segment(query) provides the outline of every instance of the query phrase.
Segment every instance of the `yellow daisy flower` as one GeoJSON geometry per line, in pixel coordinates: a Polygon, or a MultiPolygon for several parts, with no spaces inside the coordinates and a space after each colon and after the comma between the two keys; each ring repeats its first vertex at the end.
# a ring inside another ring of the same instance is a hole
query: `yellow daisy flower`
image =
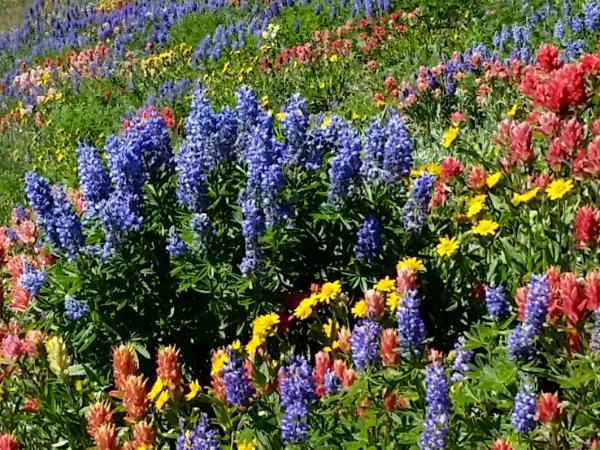
{"type": "Polygon", "coordinates": [[[150,392],[148,393],[147,398],[152,401],[153,400],[162,392],[164,388],[164,384],[161,378],[159,377],[158,377],[152,388],[150,392]]]}
{"type": "Polygon", "coordinates": [[[423,263],[419,258],[413,257],[406,257],[398,262],[396,268],[399,272],[403,268],[407,268],[416,271],[424,271],[425,267],[423,263]]]}
{"type": "Polygon", "coordinates": [[[257,349],[265,342],[265,338],[255,335],[254,334],[252,338],[245,347],[248,354],[255,354],[257,349]]]}
{"type": "Polygon", "coordinates": [[[238,443],[237,445],[237,449],[240,450],[255,450],[256,446],[256,439],[238,443]]]}
{"type": "Polygon", "coordinates": [[[279,322],[279,315],[275,313],[271,313],[256,317],[253,322],[253,335],[266,336],[279,322]]]}
{"type": "Polygon", "coordinates": [[[341,282],[339,280],[335,280],[337,281],[324,283],[320,291],[319,296],[319,300],[321,303],[325,303],[329,304],[330,301],[336,298],[341,294],[342,290],[341,282]]]}
{"type": "Polygon", "coordinates": [[[323,331],[325,335],[327,338],[331,338],[332,334],[334,330],[337,332],[338,326],[336,322],[334,322],[330,317],[327,322],[327,323],[323,324],[323,331]]]}
{"type": "Polygon", "coordinates": [[[516,114],[518,106],[518,105],[516,102],[507,113],[507,115],[511,118],[513,118],[516,114]]]}
{"type": "Polygon", "coordinates": [[[381,292],[391,292],[395,290],[395,279],[391,279],[389,278],[391,277],[387,276],[385,278],[380,280],[374,285],[374,289],[375,289],[381,292]]]}
{"type": "Polygon", "coordinates": [[[457,238],[455,237],[450,238],[447,236],[443,237],[440,237],[438,245],[436,247],[436,253],[441,257],[446,257],[450,258],[456,254],[460,246],[457,238]]]}
{"type": "Polygon", "coordinates": [[[306,298],[301,301],[295,310],[293,314],[296,317],[301,320],[304,320],[311,316],[313,311],[313,307],[317,304],[318,300],[318,296],[316,294],[312,294],[311,296],[306,298]]]}
{"type": "Polygon", "coordinates": [[[221,354],[213,361],[211,369],[211,376],[217,375],[226,363],[227,363],[228,359],[227,354],[223,352],[222,354],[221,354]]]}
{"type": "Polygon", "coordinates": [[[467,208],[466,217],[471,218],[475,216],[483,210],[487,196],[484,194],[478,195],[467,200],[467,208]]]}
{"type": "Polygon", "coordinates": [[[482,220],[472,227],[472,233],[483,236],[491,235],[495,234],[496,231],[499,226],[499,224],[494,221],[488,220],[482,220]]]}
{"type": "Polygon", "coordinates": [[[498,171],[494,173],[488,176],[487,175],[486,181],[487,187],[491,189],[492,188],[499,182],[502,177],[502,172],[498,171]]]}
{"type": "Polygon", "coordinates": [[[367,307],[366,302],[364,299],[359,301],[352,307],[351,311],[355,318],[362,318],[366,317],[367,311],[367,307]]]}
{"type": "Polygon", "coordinates": [[[546,192],[551,200],[557,200],[562,198],[569,192],[574,188],[573,181],[571,180],[558,179],[551,182],[549,186],[546,188],[546,192]]]}
{"type": "Polygon", "coordinates": [[[285,113],[283,112],[278,112],[276,115],[276,119],[280,121],[284,119],[285,117],[285,113]]]}
{"type": "Polygon", "coordinates": [[[155,406],[157,410],[162,410],[166,403],[168,402],[169,398],[169,394],[168,390],[163,390],[156,400],[155,402],[155,406]]]}
{"type": "Polygon", "coordinates": [[[241,347],[241,341],[238,339],[237,339],[232,342],[231,347],[234,350],[239,350],[241,347]]]}
{"type": "Polygon", "coordinates": [[[400,301],[400,296],[395,292],[393,292],[388,295],[386,300],[386,304],[392,313],[397,309],[399,301],[400,301]]]}
{"type": "Polygon", "coordinates": [[[519,206],[522,203],[526,203],[533,199],[537,194],[540,188],[536,187],[522,194],[516,193],[514,193],[511,202],[515,207],[519,206]]]}
{"type": "Polygon", "coordinates": [[[454,141],[457,137],[459,133],[459,128],[457,127],[451,126],[444,132],[442,142],[442,146],[445,148],[449,148],[454,141]]]}
{"type": "Polygon", "coordinates": [[[192,400],[197,396],[201,389],[201,387],[198,381],[194,380],[189,383],[188,388],[189,386],[189,391],[186,395],[185,397],[187,401],[191,401],[192,400]]]}
{"type": "Polygon", "coordinates": [[[329,117],[324,117],[322,121],[320,127],[322,129],[326,129],[329,125],[331,121],[331,118],[329,117]]]}

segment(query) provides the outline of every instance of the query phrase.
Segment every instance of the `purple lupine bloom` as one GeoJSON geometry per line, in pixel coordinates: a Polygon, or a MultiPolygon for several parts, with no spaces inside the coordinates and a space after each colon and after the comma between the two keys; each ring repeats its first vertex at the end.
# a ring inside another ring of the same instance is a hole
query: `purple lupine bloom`
{"type": "Polygon", "coordinates": [[[23,272],[19,279],[19,285],[24,289],[32,296],[36,296],[39,290],[46,281],[46,276],[44,270],[38,270],[29,264],[25,262],[23,265],[23,272]]]}
{"type": "Polygon", "coordinates": [[[362,320],[357,323],[352,331],[350,340],[350,344],[353,361],[358,370],[364,370],[367,366],[379,363],[379,352],[378,352],[380,336],[380,327],[376,322],[369,320],[362,320]]]}
{"type": "Polygon", "coordinates": [[[176,446],[176,450],[219,450],[220,446],[217,434],[217,430],[209,426],[209,420],[206,413],[201,413],[197,423],[193,430],[186,430],[184,421],[180,421],[180,432],[177,439],[176,446]]]}
{"type": "Polygon", "coordinates": [[[194,245],[201,249],[207,246],[208,240],[215,232],[209,217],[206,213],[196,213],[191,216],[190,222],[190,229],[194,236],[194,245]]]}
{"type": "Polygon", "coordinates": [[[398,337],[398,341],[400,350],[403,354],[409,353],[420,354],[422,345],[425,338],[425,326],[419,311],[420,301],[416,290],[407,290],[401,299],[396,313],[398,337]]]}
{"type": "Polygon", "coordinates": [[[188,252],[187,246],[178,234],[176,229],[173,225],[169,229],[167,240],[166,249],[169,254],[172,258],[178,258],[188,252]]]}
{"type": "Polygon", "coordinates": [[[555,24],[553,32],[553,37],[558,40],[560,40],[564,37],[565,33],[564,22],[560,19],[558,19],[555,24]]]}
{"type": "Polygon", "coordinates": [[[513,360],[522,359],[527,359],[530,357],[533,346],[533,339],[536,334],[533,328],[528,323],[524,323],[518,325],[511,333],[509,337],[508,344],[509,357],[513,360]]]}
{"type": "Polygon", "coordinates": [[[431,196],[434,179],[432,175],[427,172],[422,172],[414,182],[408,199],[402,209],[402,220],[405,231],[420,231],[424,224],[431,196]]]}
{"type": "Polygon", "coordinates": [[[50,185],[46,179],[34,172],[28,172],[25,176],[25,193],[30,204],[38,219],[43,222],[52,215],[54,207],[54,201],[52,195],[52,190],[50,185]]]}
{"type": "Polygon", "coordinates": [[[356,244],[354,247],[354,252],[357,260],[362,261],[373,262],[377,257],[379,253],[380,237],[380,225],[378,220],[374,217],[368,217],[356,234],[356,244]]]}
{"type": "Polygon", "coordinates": [[[79,183],[86,211],[93,215],[95,213],[101,202],[107,199],[111,190],[110,181],[104,167],[102,160],[94,147],[83,144],[81,144],[77,149],[79,183]]]}
{"type": "Polygon", "coordinates": [[[252,396],[255,392],[247,373],[246,369],[243,364],[243,360],[231,350],[228,350],[228,358],[226,363],[221,370],[222,380],[225,391],[225,396],[228,403],[238,407],[246,407],[250,402],[252,396]]]}
{"type": "Polygon", "coordinates": [[[387,130],[377,119],[373,119],[367,127],[365,134],[365,143],[361,167],[360,171],[362,176],[367,180],[372,180],[381,178],[381,167],[385,150],[385,146],[387,138],[387,130]]]}
{"type": "Polygon", "coordinates": [[[66,294],[64,303],[65,311],[65,317],[71,321],[75,321],[79,320],[85,316],[89,311],[88,306],[84,303],[80,301],[75,299],[69,295],[66,294]]]}
{"type": "Polygon", "coordinates": [[[338,151],[330,161],[329,174],[330,185],[329,198],[335,201],[343,199],[349,196],[352,183],[357,177],[360,167],[360,154],[361,144],[359,135],[357,131],[345,123],[339,132],[338,137],[339,147],[338,151]]]}
{"type": "Polygon", "coordinates": [[[265,231],[265,225],[264,218],[256,203],[255,199],[250,196],[243,194],[240,199],[240,205],[242,212],[243,219],[242,224],[242,233],[244,237],[245,247],[245,255],[239,266],[243,276],[247,276],[259,274],[262,268],[262,252],[260,243],[260,239],[265,231]]]}
{"type": "Polygon", "coordinates": [[[511,419],[511,424],[517,432],[522,434],[531,432],[535,428],[536,424],[535,416],[536,412],[536,401],[532,386],[525,384],[520,387],[519,391],[515,397],[514,403],[514,407],[511,419]]]}
{"type": "Polygon", "coordinates": [[[452,367],[453,373],[451,379],[454,382],[460,381],[464,378],[464,374],[469,370],[469,365],[473,357],[473,351],[463,349],[465,344],[465,339],[462,335],[457,341],[454,347],[454,359],[452,367]]]}
{"type": "Polygon", "coordinates": [[[549,297],[549,288],[546,275],[537,275],[533,274],[528,284],[527,302],[525,309],[525,323],[531,326],[535,333],[538,334],[541,330],[546,320],[549,297]]]}
{"type": "Polygon", "coordinates": [[[292,166],[300,165],[305,166],[307,158],[310,154],[310,147],[306,145],[309,121],[309,115],[307,105],[307,101],[298,94],[294,94],[289,99],[283,111],[284,115],[282,121],[282,129],[285,140],[286,151],[285,156],[286,162],[292,166]]]}
{"type": "Polygon", "coordinates": [[[53,193],[54,203],[55,205],[52,217],[46,220],[46,228],[54,231],[49,235],[53,237],[53,243],[55,247],[64,252],[67,259],[71,261],[78,255],[84,245],[85,241],[82,230],[81,222],[78,216],[73,213],[71,204],[66,197],[64,190],[60,186],[56,186],[53,193]]]}
{"type": "Polygon", "coordinates": [[[284,410],[284,414],[281,424],[281,435],[283,440],[287,443],[300,443],[305,441],[308,437],[309,428],[306,420],[309,412],[308,408],[310,404],[317,400],[317,396],[314,381],[312,375],[312,368],[305,358],[298,356],[293,356],[288,358],[283,366],[279,369],[278,376],[279,382],[280,404],[284,410]]]}
{"type": "Polygon", "coordinates": [[[446,435],[448,431],[449,416],[451,412],[451,405],[448,382],[443,365],[435,363],[426,368],[425,387],[425,393],[426,415],[423,425],[423,431],[420,437],[419,448],[423,450],[441,450],[445,448],[446,444],[446,435]]]}
{"type": "Polygon", "coordinates": [[[108,257],[112,251],[117,249],[126,233],[139,231],[143,222],[143,218],[139,214],[140,202],[138,196],[130,193],[118,191],[113,191],[100,210],[99,217],[104,234],[105,240],[103,247],[103,253],[104,257],[108,257]]]}
{"type": "Polygon", "coordinates": [[[586,31],[591,32],[596,32],[600,21],[600,4],[595,1],[588,0],[585,4],[583,8],[583,21],[586,31]]]}
{"type": "Polygon", "coordinates": [[[595,325],[592,331],[589,345],[592,352],[600,356],[600,308],[595,309],[595,325]]]}
{"type": "Polygon", "coordinates": [[[173,153],[169,134],[165,123],[161,115],[155,112],[145,112],[147,117],[133,122],[131,126],[125,134],[124,146],[123,150],[141,161],[146,174],[153,177],[160,173],[162,169],[172,169],[173,163],[173,153]]]}
{"type": "Polygon", "coordinates": [[[586,45],[586,41],[582,39],[570,41],[560,57],[564,61],[570,61],[575,59],[584,53],[586,45]]]}
{"type": "Polygon", "coordinates": [[[331,369],[327,369],[326,374],[325,372],[323,383],[326,395],[335,395],[340,390],[341,386],[341,381],[335,374],[331,369]]]}
{"type": "Polygon", "coordinates": [[[387,141],[384,148],[382,168],[386,181],[396,182],[408,176],[413,164],[413,144],[405,124],[399,113],[394,112],[391,116],[387,125],[387,141]]]}
{"type": "Polygon", "coordinates": [[[502,321],[508,318],[509,314],[508,303],[503,285],[494,286],[492,283],[491,285],[485,285],[485,302],[488,314],[494,321],[502,321]]]}

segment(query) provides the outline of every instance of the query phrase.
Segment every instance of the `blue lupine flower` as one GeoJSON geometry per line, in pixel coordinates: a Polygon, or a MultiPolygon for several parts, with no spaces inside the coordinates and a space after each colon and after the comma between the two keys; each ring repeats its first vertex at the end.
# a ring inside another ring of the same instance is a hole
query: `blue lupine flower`
{"type": "Polygon", "coordinates": [[[214,235],[215,231],[210,220],[209,216],[205,213],[199,213],[193,214],[190,220],[190,229],[194,236],[194,243],[197,247],[201,248],[205,247],[210,236],[214,235]]]}
{"type": "Polygon", "coordinates": [[[413,145],[404,121],[398,113],[393,113],[390,118],[387,127],[387,141],[384,148],[382,168],[384,172],[385,180],[395,182],[408,176],[412,167],[413,161],[413,145]]]}
{"type": "Polygon", "coordinates": [[[162,117],[157,112],[152,112],[147,118],[135,121],[126,133],[124,143],[124,152],[130,152],[142,161],[144,170],[150,177],[154,177],[164,169],[170,170],[173,166],[173,154],[170,138],[167,127],[162,117]]]}
{"type": "Polygon", "coordinates": [[[176,444],[176,450],[219,450],[220,447],[216,429],[209,427],[209,421],[206,413],[201,413],[197,423],[193,430],[185,430],[185,424],[182,419],[180,423],[180,432],[176,444]]]}
{"type": "MultiPolygon", "coordinates": [[[[115,136],[110,136],[105,143],[110,177],[114,185],[115,190],[123,194],[131,194],[132,199],[140,200],[142,188],[146,178],[144,172],[144,168],[140,152],[142,146],[128,145],[127,139],[121,139],[115,136]]],[[[139,210],[139,205],[135,205],[135,210],[139,210]]],[[[130,134],[135,134],[135,131],[130,134]]]]}
{"type": "Polygon", "coordinates": [[[242,275],[246,276],[259,274],[262,267],[262,253],[260,244],[260,240],[265,230],[265,225],[264,218],[254,199],[247,195],[242,195],[240,201],[240,205],[242,212],[243,219],[242,224],[242,233],[244,237],[245,247],[245,256],[240,264],[240,268],[242,275]]]}
{"type": "Polygon", "coordinates": [[[343,199],[349,195],[352,182],[356,179],[360,168],[360,151],[361,147],[360,138],[357,131],[345,124],[339,132],[338,138],[339,144],[339,149],[336,155],[331,159],[328,173],[330,182],[329,198],[333,200],[338,200],[343,199]]]}
{"type": "Polygon", "coordinates": [[[531,326],[536,335],[538,334],[542,329],[546,319],[549,299],[549,288],[546,275],[537,275],[533,274],[528,284],[527,302],[525,309],[525,323],[531,326]]]}
{"type": "Polygon", "coordinates": [[[408,200],[402,208],[402,220],[405,231],[420,231],[424,224],[429,203],[431,199],[434,177],[427,172],[422,172],[414,182],[408,200]]]}
{"type": "Polygon", "coordinates": [[[425,380],[425,392],[426,415],[423,425],[423,431],[420,437],[419,448],[423,450],[440,450],[444,449],[446,444],[445,440],[448,429],[449,416],[451,411],[451,403],[449,395],[449,390],[448,381],[444,371],[444,367],[440,364],[435,363],[427,368],[425,380]]]}
{"type": "Polygon", "coordinates": [[[111,190],[110,182],[102,161],[95,148],[82,143],[77,149],[79,183],[86,210],[93,214],[94,214],[101,202],[107,199],[111,190]]]}
{"type": "Polygon", "coordinates": [[[350,344],[353,361],[358,370],[363,370],[369,365],[376,364],[379,360],[379,355],[378,351],[380,336],[380,327],[377,323],[370,320],[360,320],[355,326],[352,332],[350,340],[350,344]]]}
{"type": "Polygon", "coordinates": [[[182,240],[179,236],[175,227],[171,226],[169,229],[166,247],[167,251],[172,258],[178,258],[188,252],[187,244],[182,240]]]}
{"type": "Polygon", "coordinates": [[[587,1],[583,8],[583,20],[586,31],[591,32],[597,31],[598,25],[600,21],[600,4],[595,1],[587,1]]]}
{"type": "Polygon", "coordinates": [[[130,193],[119,191],[113,191],[106,202],[102,206],[99,216],[104,234],[105,240],[103,247],[103,253],[104,257],[108,257],[110,253],[118,247],[122,241],[123,237],[129,232],[135,232],[139,231],[143,222],[143,218],[139,214],[140,203],[139,196],[130,193]]]}
{"type": "Polygon", "coordinates": [[[525,384],[520,387],[519,391],[515,397],[514,403],[514,407],[511,419],[511,424],[518,433],[529,433],[535,428],[536,424],[535,416],[536,410],[536,402],[533,389],[530,385],[525,384]]]}
{"type": "Polygon", "coordinates": [[[452,367],[453,373],[451,378],[453,382],[461,381],[464,377],[464,375],[469,369],[469,364],[473,357],[473,351],[463,349],[465,343],[465,339],[462,335],[457,341],[454,347],[454,359],[452,367]]]}
{"type": "Polygon", "coordinates": [[[66,258],[71,262],[81,250],[84,245],[84,239],[81,222],[78,216],[73,213],[71,204],[66,197],[64,191],[60,186],[56,186],[53,195],[55,205],[52,216],[45,221],[46,229],[50,229],[54,230],[48,235],[53,239],[54,246],[65,253],[66,258]]]}
{"type": "Polygon", "coordinates": [[[44,270],[38,270],[29,264],[25,262],[23,265],[23,272],[19,279],[19,283],[21,287],[27,291],[31,296],[36,296],[39,290],[46,281],[46,276],[44,270]]]}
{"type": "Polygon", "coordinates": [[[299,32],[300,28],[300,24],[297,17],[295,17],[293,22],[292,29],[293,33],[297,34],[299,32]]]}
{"type": "Polygon", "coordinates": [[[69,295],[66,294],[64,303],[65,311],[65,317],[71,321],[75,321],[79,320],[85,316],[89,311],[88,306],[84,303],[80,301],[75,299],[69,295]]]}
{"type": "Polygon", "coordinates": [[[373,119],[366,128],[365,137],[365,141],[363,157],[360,171],[362,176],[367,180],[372,180],[381,178],[381,167],[385,150],[385,146],[387,138],[387,130],[377,119],[373,119]]]}
{"type": "Polygon", "coordinates": [[[335,7],[333,3],[330,6],[329,10],[330,18],[334,21],[337,15],[337,12],[335,7]]]}
{"type": "Polygon", "coordinates": [[[364,261],[371,262],[375,260],[379,254],[380,234],[380,225],[378,220],[374,217],[368,217],[358,231],[356,235],[357,242],[354,248],[355,257],[360,261],[364,261]]]}
{"type": "Polygon", "coordinates": [[[586,45],[586,41],[582,39],[569,42],[561,56],[561,59],[565,61],[570,61],[575,59],[584,53],[586,45]]]}
{"type": "Polygon", "coordinates": [[[27,172],[25,176],[25,192],[28,200],[39,221],[43,221],[53,214],[54,204],[52,192],[49,182],[45,179],[34,172],[27,172]]]}
{"type": "Polygon", "coordinates": [[[402,353],[410,353],[419,354],[425,338],[425,326],[419,311],[420,301],[416,290],[408,290],[401,299],[396,313],[399,348],[402,353]]]}
{"type": "Polygon", "coordinates": [[[484,287],[485,293],[485,302],[488,314],[494,321],[502,321],[508,318],[509,314],[508,303],[503,285],[494,286],[493,284],[484,287]]]}
{"type": "Polygon", "coordinates": [[[533,339],[536,334],[531,326],[526,323],[518,325],[511,333],[509,337],[508,344],[509,357],[513,360],[522,359],[527,359],[530,357],[533,346],[533,339]]]}
{"type": "Polygon", "coordinates": [[[247,373],[246,369],[243,364],[243,360],[229,349],[227,362],[221,370],[222,378],[226,399],[229,404],[239,407],[245,407],[250,403],[251,397],[255,392],[247,373]]]}
{"type": "Polygon", "coordinates": [[[590,350],[595,354],[600,356],[600,308],[595,309],[595,325],[592,331],[590,341],[590,350]]]}
{"type": "Polygon", "coordinates": [[[310,152],[310,147],[306,146],[309,118],[306,100],[298,94],[294,94],[289,100],[283,111],[284,115],[282,121],[282,129],[285,139],[286,151],[285,158],[288,163],[293,166],[300,164],[305,166],[307,157],[310,152]]]}
{"type": "Polygon", "coordinates": [[[340,380],[331,369],[327,369],[326,374],[325,372],[323,383],[326,395],[335,395],[340,390],[341,386],[341,382],[340,380]]]}
{"type": "Polygon", "coordinates": [[[563,24],[562,20],[558,19],[555,24],[553,33],[553,37],[556,39],[560,40],[564,37],[565,33],[564,22],[563,24]]]}
{"type": "Polygon", "coordinates": [[[279,370],[278,374],[280,395],[280,403],[285,412],[281,424],[281,435],[283,440],[287,443],[300,443],[305,441],[308,437],[309,428],[306,419],[309,413],[308,408],[317,398],[316,391],[312,374],[312,368],[305,358],[298,356],[291,356],[279,370]]]}
{"type": "Polygon", "coordinates": [[[570,21],[570,27],[574,34],[579,34],[583,31],[584,27],[584,25],[583,20],[579,17],[573,17],[570,21]]]}

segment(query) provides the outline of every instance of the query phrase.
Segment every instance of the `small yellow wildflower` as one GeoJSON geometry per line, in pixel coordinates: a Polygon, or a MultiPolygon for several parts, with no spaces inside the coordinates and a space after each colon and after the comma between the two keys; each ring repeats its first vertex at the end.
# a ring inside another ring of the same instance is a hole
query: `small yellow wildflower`
{"type": "Polygon", "coordinates": [[[231,346],[232,350],[239,350],[241,347],[241,341],[238,339],[236,339],[232,342],[231,346]]]}
{"type": "Polygon", "coordinates": [[[238,443],[239,444],[237,446],[238,450],[255,450],[256,446],[256,439],[238,443]]]}
{"type": "Polygon", "coordinates": [[[257,336],[253,336],[252,338],[245,347],[248,354],[255,354],[257,349],[265,342],[265,338],[263,337],[257,336]]]}
{"type": "Polygon", "coordinates": [[[335,322],[330,318],[329,318],[327,323],[323,324],[323,331],[325,335],[327,338],[331,338],[332,334],[335,329],[336,333],[338,328],[337,322],[335,322]]]}
{"type": "Polygon", "coordinates": [[[355,318],[362,318],[366,316],[367,312],[367,306],[366,301],[363,299],[359,301],[352,307],[351,311],[355,318]]]}
{"type": "Polygon", "coordinates": [[[494,221],[488,220],[482,220],[472,227],[472,233],[483,236],[491,235],[495,234],[496,231],[499,226],[499,224],[494,221]]]}
{"type": "Polygon", "coordinates": [[[422,171],[425,171],[429,173],[434,176],[439,176],[441,173],[441,167],[439,164],[433,163],[424,164],[421,168],[422,171]]]}
{"type": "Polygon", "coordinates": [[[197,396],[201,389],[201,387],[198,381],[194,380],[189,383],[188,388],[189,386],[189,392],[187,393],[185,397],[187,401],[190,401],[197,397],[197,396]]]}
{"type": "Polygon", "coordinates": [[[280,112],[276,114],[276,116],[277,120],[281,121],[282,120],[285,118],[285,114],[284,112],[280,112]]]}
{"type": "Polygon", "coordinates": [[[279,315],[275,313],[271,313],[256,317],[253,322],[253,335],[257,335],[266,336],[279,322],[279,315]]]}
{"type": "Polygon", "coordinates": [[[261,106],[264,108],[268,106],[269,104],[269,97],[265,95],[261,99],[261,106]]]}
{"type": "Polygon", "coordinates": [[[63,379],[67,378],[68,357],[67,348],[61,336],[54,336],[45,341],[45,346],[50,370],[59,377],[63,379]]]}
{"type": "Polygon", "coordinates": [[[386,304],[392,313],[397,309],[400,298],[400,296],[395,292],[393,292],[388,295],[386,300],[386,304]]]}
{"type": "Polygon", "coordinates": [[[381,292],[391,292],[395,290],[395,279],[391,279],[389,278],[391,277],[387,276],[385,278],[380,280],[374,285],[374,289],[375,289],[381,292]]]}
{"type": "Polygon", "coordinates": [[[494,173],[488,176],[487,175],[486,181],[487,187],[491,189],[492,188],[499,182],[502,177],[502,172],[498,171],[494,173]]]}
{"type": "Polygon", "coordinates": [[[333,63],[337,62],[339,58],[337,54],[334,54],[329,57],[329,61],[333,63]]]}
{"type": "Polygon", "coordinates": [[[296,317],[301,320],[304,320],[311,316],[314,308],[318,302],[318,296],[315,294],[310,295],[312,296],[306,298],[301,301],[295,310],[293,314],[296,317]]]}
{"type": "Polygon", "coordinates": [[[77,392],[81,392],[83,389],[83,382],[80,380],[76,380],[74,384],[74,387],[77,392]]]}
{"type": "Polygon", "coordinates": [[[442,146],[445,148],[449,148],[453,142],[454,142],[457,137],[459,133],[459,128],[457,127],[451,126],[444,132],[442,142],[442,146]]]}
{"type": "Polygon", "coordinates": [[[217,375],[223,367],[227,362],[228,358],[226,352],[225,354],[224,352],[217,357],[216,357],[212,364],[211,371],[211,376],[217,375]]]}
{"type": "Polygon", "coordinates": [[[516,102],[507,113],[507,115],[511,118],[513,118],[516,114],[518,106],[518,105],[516,102]]]}
{"type": "Polygon", "coordinates": [[[318,296],[321,303],[325,303],[329,304],[330,301],[337,298],[341,294],[342,290],[341,282],[339,280],[335,280],[337,281],[324,283],[322,287],[318,296]]]}
{"type": "Polygon", "coordinates": [[[528,202],[536,196],[539,190],[538,186],[522,194],[516,193],[514,193],[511,202],[515,207],[519,206],[522,203],[526,203],[528,202]]]}
{"type": "Polygon", "coordinates": [[[399,271],[404,268],[407,268],[414,271],[424,271],[425,267],[423,263],[419,258],[413,257],[406,257],[398,262],[396,268],[399,271]]]}
{"type": "Polygon", "coordinates": [[[484,208],[487,197],[484,193],[483,195],[478,195],[467,200],[467,208],[466,217],[471,218],[477,215],[484,208]]]}
{"type": "Polygon", "coordinates": [[[166,403],[168,402],[169,398],[169,394],[168,390],[163,390],[156,400],[155,402],[155,406],[157,410],[162,410],[166,403]]]}
{"type": "Polygon", "coordinates": [[[319,82],[319,88],[321,89],[325,89],[326,85],[324,81],[320,81],[322,82],[319,82]]]}
{"type": "Polygon", "coordinates": [[[331,121],[331,118],[329,117],[324,117],[320,125],[321,129],[326,129],[329,125],[331,121]]]}
{"type": "Polygon", "coordinates": [[[549,186],[546,188],[546,192],[551,200],[555,200],[562,199],[566,194],[572,190],[574,186],[572,180],[557,179],[551,182],[549,186]]]}
{"type": "Polygon", "coordinates": [[[355,121],[356,120],[360,119],[360,115],[357,113],[353,111],[351,115],[351,120],[355,121]]]}
{"type": "Polygon", "coordinates": [[[460,245],[456,237],[449,238],[448,235],[444,237],[440,237],[438,245],[436,247],[436,252],[439,256],[443,257],[447,257],[449,258],[455,255],[459,249],[460,245]]]}
{"type": "Polygon", "coordinates": [[[150,401],[152,401],[162,392],[164,388],[164,384],[161,378],[159,377],[158,377],[151,390],[148,394],[147,397],[150,401]]]}

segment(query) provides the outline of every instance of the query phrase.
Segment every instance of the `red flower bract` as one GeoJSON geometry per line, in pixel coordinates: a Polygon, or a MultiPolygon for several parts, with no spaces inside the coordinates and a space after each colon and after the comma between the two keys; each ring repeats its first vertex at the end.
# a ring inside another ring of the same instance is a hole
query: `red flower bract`
{"type": "Polygon", "coordinates": [[[589,247],[594,245],[598,240],[600,234],[600,230],[598,218],[598,212],[589,206],[582,206],[577,210],[573,224],[575,238],[578,242],[578,246],[583,247],[589,247]]]}
{"type": "Polygon", "coordinates": [[[560,411],[557,394],[543,393],[539,395],[538,404],[538,417],[541,423],[546,424],[557,421],[560,411]]]}

